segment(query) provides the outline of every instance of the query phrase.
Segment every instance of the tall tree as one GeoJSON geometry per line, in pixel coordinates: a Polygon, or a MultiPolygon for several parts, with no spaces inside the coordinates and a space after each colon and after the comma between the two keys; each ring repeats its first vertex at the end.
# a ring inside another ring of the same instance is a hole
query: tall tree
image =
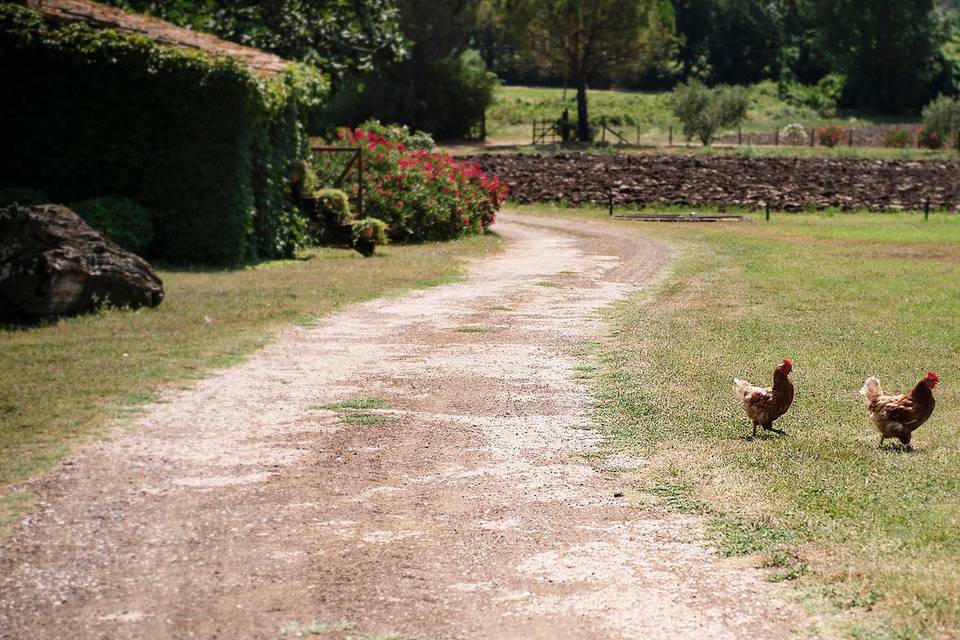
{"type": "Polygon", "coordinates": [[[820,44],[832,57],[835,65],[848,76],[842,99],[847,106],[872,109],[884,112],[899,112],[916,109],[935,94],[938,75],[943,73],[943,60],[937,40],[940,32],[933,0],[812,0],[817,22],[820,44]]]}
{"type": "Polygon", "coordinates": [[[612,75],[640,71],[656,61],[673,39],[673,13],[670,4],[653,0],[507,0],[506,4],[512,24],[517,25],[518,38],[529,50],[535,63],[545,70],[559,72],[572,78],[577,90],[577,136],[580,141],[590,140],[587,94],[589,79],[597,74],[612,75]]]}
{"type": "Polygon", "coordinates": [[[785,11],[782,0],[765,2],[754,0],[674,0],[678,32],[684,36],[678,55],[686,77],[697,77],[704,81],[743,84],[751,83],[776,74],[776,64],[783,37],[783,18],[785,11]]]}

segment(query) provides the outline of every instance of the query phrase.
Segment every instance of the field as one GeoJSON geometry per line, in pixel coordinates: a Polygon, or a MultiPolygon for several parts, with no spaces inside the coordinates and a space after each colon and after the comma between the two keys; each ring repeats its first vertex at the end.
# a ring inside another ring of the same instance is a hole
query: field
{"type": "MultiPolygon", "coordinates": [[[[722,554],[749,556],[755,564],[772,567],[774,579],[797,581],[812,607],[839,608],[843,635],[858,638],[949,638],[960,628],[960,442],[956,427],[960,418],[960,324],[960,216],[942,215],[924,223],[914,214],[793,214],[720,225],[665,225],[619,222],[673,244],[681,257],[657,287],[609,311],[614,334],[595,347],[592,377],[599,393],[597,413],[606,430],[607,447],[649,458],[649,464],[635,477],[635,499],[706,514],[722,554]],[[888,390],[907,390],[930,368],[943,376],[935,416],[916,433],[912,453],[890,445],[881,450],[857,392],[866,375],[877,375],[888,390]],[[735,375],[768,385],[773,366],[786,356],[794,359],[797,399],[781,425],[791,436],[745,440],[750,425],[732,400],[730,381],[735,375]]],[[[603,210],[568,211],[538,204],[521,211],[606,218],[603,210]]]]}
{"type": "Polygon", "coordinates": [[[616,206],[713,206],[753,208],[769,205],[775,210],[834,209],[866,209],[875,210],[922,209],[929,198],[932,209],[960,210],[960,159],[916,162],[846,158],[760,158],[679,154],[608,154],[560,153],[544,156],[525,154],[487,154],[472,157],[488,172],[499,176],[509,185],[512,200],[521,203],[539,202],[590,203],[606,204],[611,197],[616,206]]]}
{"type": "MultiPolygon", "coordinates": [[[[572,122],[576,119],[576,92],[570,89],[512,86],[502,86],[497,89],[494,103],[487,111],[487,131],[490,144],[515,144],[530,143],[533,120],[557,120],[565,108],[569,109],[572,122]]],[[[647,93],[607,90],[589,90],[588,97],[591,120],[597,123],[603,116],[613,128],[621,131],[632,142],[636,141],[638,124],[641,144],[659,146],[667,143],[669,125],[674,124],[674,144],[681,144],[683,140],[672,117],[668,93],[647,93]]],[[[864,127],[888,120],[868,117],[847,117],[825,118],[808,108],[792,106],[779,99],[774,84],[768,82],[750,87],[751,105],[742,129],[747,134],[768,134],[791,123],[798,122],[809,128],[826,124],[838,124],[851,127],[864,127]]]]}
{"type": "MultiPolygon", "coordinates": [[[[160,271],[166,290],[166,299],[156,310],[113,311],[63,320],[50,326],[0,332],[0,351],[4,365],[0,372],[0,490],[51,467],[79,444],[102,432],[109,419],[134,413],[166,385],[189,384],[215,367],[226,366],[267,343],[273,331],[288,323],[309,324],[345,304],[448,281],[461,274],[465,259],[495,251],[500,244],[496,236],[491,235],[442,244],[384,247],[375,258],[365,259],[352,250],[318,249],[306,251],[299,260],[271,262],[235,271],[160,271]]],[[[0,527],[29,502],[29,493],[15,492],[0,498],[0,527]]]]}

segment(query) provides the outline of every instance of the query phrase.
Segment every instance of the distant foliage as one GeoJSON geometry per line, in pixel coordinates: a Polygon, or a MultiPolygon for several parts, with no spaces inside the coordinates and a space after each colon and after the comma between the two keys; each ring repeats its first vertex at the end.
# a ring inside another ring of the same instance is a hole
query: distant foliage
{"type": "Polygon", "coordinates": [[[841,144],[846,134],[846,130],[842,127],[838,125],[828,125],[823,127],[818,128],[816,133],[817,139],[821,145],[831,148],[841,144]]]}
{"type": "Polygon", "coordinates": [[[147,253],[154,236],[153,217],[151,212],[131,199],[119,197],[101,197],[70,204],[70,206],[85,222],[111,239],[125,249],[139,255],[143,255],[147,253]]]}
{"type": "Polygon", "coordinates": [[[912,134],[910,130],[898,128],[888,131],[885,135],[884,142],[884,146],[891,148],[907,148],[912,146],[912,134]]]}
{"type": "MultiPolygon", "coordinates": [[[[372,131],[340,129],[336,145],[363,148],[365,161],[365,213],[385,222],[389,238],[401,241],[445,240],[483,231],[494,222],[496,213],[507,196],[507,187],[497,179],[486,176],[475,163],[459,163],[447,154],[412,149],[372,131]]],[[[340,168],[321,163],[315,168],[321,181],[331,181],[340,168]]]]}
{"type": "Polygon", "coordinates": [[[463,138],[469,136],[493,101],[498,78],[486,69],[482,60],[472,51],[461,55],[420,61],[417,66],[410,61],[394,64],[380,73],[360,76],[338,91],[317,120],[316,128],[329,129],[345,123],[361,126],[360,122],[372,119],[402,123],[428,132],[438,138],[463,138]]]}
{"type": "Polygon", "coordinates": [[[291,163],[307,154],[304,121],[326,94],[327,84],[316,71],[296,65],[269,80],[255,74],[239,61],[165,46],[143,37],[90,28],[84,24],[58,25],[47,23],[34,11],[14,5],[0,5],[0,75],[4,80],[4,91],[18,99],[0,101],[0,120],[4,128],[4,147],[0,159],[0,187],[39,186],[58,202],[74,202],[108,194],[131,198],[154,213],[155,236],[150,255],[168,261],[233,265],[249,260],[291,255],[303,238],[304,223],[290,195],[289,178],[291,163]]]}
{"type": "Polygon", "coordinates": [[[944,144],[944,137],[938,130],[928,125],[924,125],[920,130],[918,134],[918,146],[924,148],[934,150],[943,148],[944,144]]]}
{"type": "Polygon", "coordinates": [[[688,141],[697,136],[704,145],[710,145],[718,131],[725,128],[735,127],[745,119],[749,102],[746,90],[741,87],[730,87],[722,86],[710,88],[695,80],[677,86],[673,93],[673,113],[682,124],[685,137],[688,141]]]}
{"type": "Polygon", "coordinates": [[[926,126],[938,133],[942,144],[954,136],[960,135],[960,99],[940,96],[926,106],[923,110],[923,120],[926,126]]]}

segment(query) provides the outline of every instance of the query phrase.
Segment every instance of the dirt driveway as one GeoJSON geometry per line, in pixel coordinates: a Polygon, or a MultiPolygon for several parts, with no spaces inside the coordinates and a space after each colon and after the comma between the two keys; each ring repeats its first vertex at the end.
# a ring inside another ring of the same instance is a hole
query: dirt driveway
{"type": "Polygon", "coordinates": [[[624,237],[598,225],[504,215],[497,227],[509,242],[506,252],[476,263],[467,281],[349,308],[309,328],[292,328],[243,365],[223,371],[151,407],[135,428],[92,446],[33,485],[41,503],[0,550],[0,638],[268,638],[316,632],[321,637],[442,639],[783,638],[805,620],[759,572],[720,560],[703,545],[696,518],[645,511],[614,493],[630,476],[603,470],[612,463],[582,457],[595,445],[589,389],[576,378],[574,351],[604,330],[596,311],[647,282],[668,258],[664,247],[639,236],[624,237]],[[378,409],[321,408],[329,403],[359,400],[378,409]]]}

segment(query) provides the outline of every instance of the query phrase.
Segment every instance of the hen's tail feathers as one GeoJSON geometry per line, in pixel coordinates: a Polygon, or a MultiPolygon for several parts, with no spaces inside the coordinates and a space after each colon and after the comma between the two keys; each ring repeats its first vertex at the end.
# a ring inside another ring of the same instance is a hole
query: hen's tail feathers
{"type": "Polygon", "coordinates": [[[742,401],[748,394],[750,389],[753,385],[747,381],[737,378],[733,378],[733,390],[735,398],[739,401],[742,401]]]}
{"type": "Polygon", "coordinates": [[[864,396],[865,405],[869,405],[876,401],[883,392],[879,380],[875,377],[872,376],[867,378],[859,393],[864,396]]]}

